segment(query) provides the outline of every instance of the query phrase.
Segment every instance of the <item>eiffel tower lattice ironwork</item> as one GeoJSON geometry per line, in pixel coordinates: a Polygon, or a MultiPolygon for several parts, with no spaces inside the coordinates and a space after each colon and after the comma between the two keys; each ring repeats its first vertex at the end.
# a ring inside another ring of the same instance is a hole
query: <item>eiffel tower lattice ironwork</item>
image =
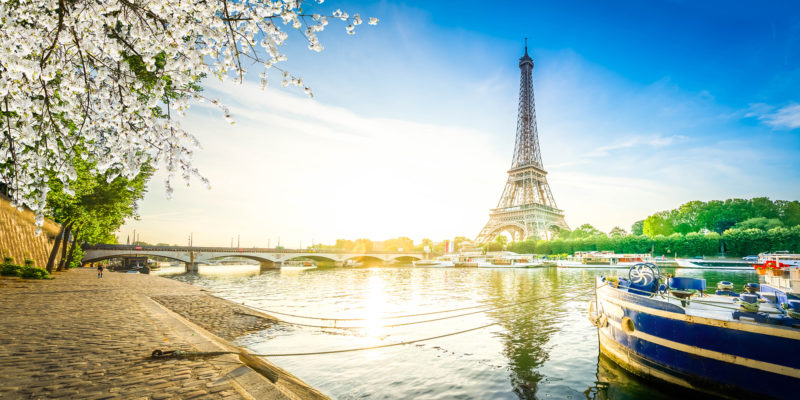
{"type": "Polygon", "coordinates": [[[504,232],[510,233],[514,240],[523,240],[530,237],[545,238],[554,226],[561,228],[568,229],[562,210],[558,209],[546,178],[547,173],[543,168],[538,138],[532,78],[533,60],[528,54],[526,38],[525,53],[518,63],[521,71],[519,106],[515,148],[513,159],[507,182],[496,208],[490,211],[490,219],[475,240],[480,243],[492,241],[496,236],[504,232]]]}

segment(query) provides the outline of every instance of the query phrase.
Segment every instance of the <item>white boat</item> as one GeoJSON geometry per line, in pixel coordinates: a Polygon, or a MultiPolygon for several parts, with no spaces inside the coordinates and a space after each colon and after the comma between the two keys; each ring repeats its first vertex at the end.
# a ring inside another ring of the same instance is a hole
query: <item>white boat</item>
{"type": "Polygon", "coordinates": [[[676,262],[679,268],[706,269],[744,270],[751,270],[753,262],[738,260],[710,259],[675,259],[676,262]]]}
{"type": "Polygon", "coordinates": [[[760,253],[758,256],[758,264],[764,264],[771,261],[771,262],[783,264],[785,266],[800,267],[800,254],[792,254],[787,251],[777,251],[779,252],[767,253],[760,253]]]}
{"type": "Polygon", "coordinates": [[[759,275],[770,275],[780,278],[793,280],[788,284],[791,287],[797,286],[797,291],[800,292],[800,254],[792,254],[784,251],[769,253],[760,253],[757,262],[751,264],[759,275]]]}
{"type": "Polygon", "coordinates": [[[482,265],[482,267],[493,268],[527,268],[543,266],[543,262],[535,255],[527,254],[516,254],[512,255],[503,255],[489,259],[488,265],[482,265]]]}
{"type": "Polygon", "coordinates": [[[411,263],[416,267],[444,268],[454,267],[459,255],[451,254],[441,256],[434,259],[426,260],[418,260],[411,263]]]}
{"type": "Polygon", "coordinates": [[[610,266],[629,266],[644,262],[651,262],[652,258],[650,254],[616,254],[612,251],[589,251],[585,252],[579,251],[568,257],[567,260],[559,260],[555,263],[560,267],[575,268],[606,268],[610,266]]]}
{"type": "Polygon", "coordinates": [[[463,268],[492,267],[492,265],[489,259],[486,255],[471,255],[460,255],[454,263],[454,267],[463,268]]]}

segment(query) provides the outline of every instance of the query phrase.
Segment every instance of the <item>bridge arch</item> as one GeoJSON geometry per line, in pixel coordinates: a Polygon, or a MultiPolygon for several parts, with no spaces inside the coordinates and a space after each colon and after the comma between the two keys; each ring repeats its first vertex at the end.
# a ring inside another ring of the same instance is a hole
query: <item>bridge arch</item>
{"type": "Polygon", "coordinates": [[[218,260],[226,258],[245,258],[253,261],[274,263],[278,260],[272,258],[259,255],[259,256],[243,253],[233,253],[229,254],[215,255],[214,256],[202,259],[196,259],[195,262],[201,262],[214,260],[218,260]]]}
{"type": "Polygon", "coordinates": [[[92,255],[88,254],[81,260],[82,264],[86,264],[90,263],[103,261],[116,258],[135,257],[158,257],[165,258],[180,262],[185,263],[189,262],[189,260],[167,255],[151,253],[121,254],[123,253],[116,254],[112,254],[92,255]]]}
{"type": "Polygon", "coordinates": [[[408,262],[409,263],[416,260],[420,260],[423,258],[422,257],[415,255],[399,255],[390,258],[390,261],[404,262],[408,262]]]}
{"type": "Polygon", "coordinates": [[[361,255],[348,255],[344,260],[346,265],[349,261],[356,262],[360,262],[366,265],[382,264],[386,262],[386,260],[377,256],[373,255],[368,255],[365,254],[361,255]]]}
{"type": "Polygon", "coordinates": [[[336,259],[331,257],[315,254],[297,254],[285,259],[284,261],[297,260],[295,259],[304,258],[314,260],[314,261],[329,262],[333,263],[339,261],[336,259]]]}

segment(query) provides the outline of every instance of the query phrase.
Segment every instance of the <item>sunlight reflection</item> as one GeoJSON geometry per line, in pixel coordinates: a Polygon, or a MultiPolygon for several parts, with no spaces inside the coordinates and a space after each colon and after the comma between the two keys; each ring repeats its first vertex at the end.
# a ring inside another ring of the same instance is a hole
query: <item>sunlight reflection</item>
{"type": "Polygon", "coordinates": [[[235,277],[256,276],[260,273],[259,265],[246,264],[208,265],[204,265],[200,264],[198,274],[203,275],[207,275],[235,277]]]}
{"type": "MultiPolygon", "coordinates": [[[[366,318],[364,333],[367,338],[385,339],[388,335],[387,328],[380,326],[386,324],[381,317],[385,315],[386,307],[385,283],[380,275],[372,274],[367,281],[366,303],[363,318],[366,318]]],[[[365,357],[370,358],[375,356],[375,352],[366,352],[365,357]]]]}

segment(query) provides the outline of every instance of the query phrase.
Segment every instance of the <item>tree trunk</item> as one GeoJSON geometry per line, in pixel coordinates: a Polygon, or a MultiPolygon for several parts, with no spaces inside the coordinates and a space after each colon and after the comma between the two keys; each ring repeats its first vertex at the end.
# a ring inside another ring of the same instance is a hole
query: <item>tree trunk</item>
{"type": "Polygon", "coordinates": [[[70,236],[72,229],[72,224],[67,228],[64,234],[61,256],[57,270],[58,271],[62,271],[64,268],[70,236]]]}
{"type": "Polygon", "coordinates": [[[79,245],[77,241],[80,230],[80,228],[77,228],[73,237],[73,241],[66,259],[65,268],[66,269],[68,269],[71,264],[72,264],[74,255],[74,251],[76,246],[79,245]]]}
{"type": "Polygon", "coordinates": [[[67,222],[62,225],[59,233],[56,237],[50,254],[46,268],[48,273],[52,273],[55,262],[56,257],[61,244],[62,239],[67,228],[71,226],[71,222],[67,222]]]}

